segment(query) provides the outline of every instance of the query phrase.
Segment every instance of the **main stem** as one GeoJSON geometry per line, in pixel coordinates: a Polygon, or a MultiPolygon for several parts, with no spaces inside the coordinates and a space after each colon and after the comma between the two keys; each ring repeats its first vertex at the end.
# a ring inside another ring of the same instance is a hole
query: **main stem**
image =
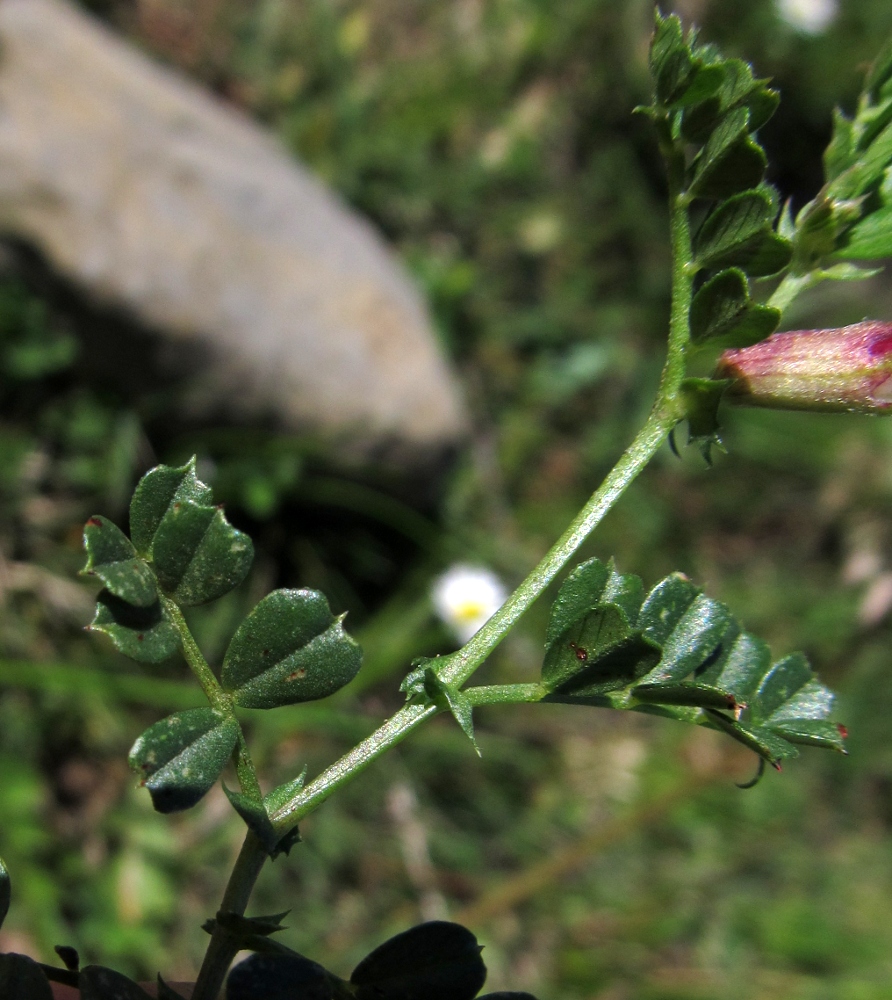
{"type": "MultiPolygon", "coordinates": [[[[685,374],[685,352],[689,339],[689,317],[694,274],[686,199],[682,190],[684,164],[669,158],[673,288],[667,356],[654,406],[637,436],[562,536],[507,601],[461,650],[442,658],[436,671],[443,682],[460,688],[495,649],[515,623],[549,585],[655,454],[676,424],[686,416],[680,387],[685,374]]],[[[330,796],[439,711],[435,705],[407,704],[371,735],[328,768],[270,817],[277,831],[283,835],[330,796]]],[[[267,856],[262,844],[249,832],[227,886],[221,909],[243,914],[254,883],[267,856]]],[[[193,1000],[216,1000],[235,950],[224,931],[215,929],[193,995],[193,1000]]]]}

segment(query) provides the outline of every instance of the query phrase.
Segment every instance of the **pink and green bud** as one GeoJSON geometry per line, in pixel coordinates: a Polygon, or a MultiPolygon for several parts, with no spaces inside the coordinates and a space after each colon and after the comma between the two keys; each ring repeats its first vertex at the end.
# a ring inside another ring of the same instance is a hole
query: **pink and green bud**
{"type": "Polygon", "coordinates": [[[837,329],[792,331],[777,333],[751,347],[727,350],[720,357],[714,378],[731,380],[725,396],[730,401],[742,405],[787,409],[842,412],[892,413],[892,322],[867,321],[837,329]]]}

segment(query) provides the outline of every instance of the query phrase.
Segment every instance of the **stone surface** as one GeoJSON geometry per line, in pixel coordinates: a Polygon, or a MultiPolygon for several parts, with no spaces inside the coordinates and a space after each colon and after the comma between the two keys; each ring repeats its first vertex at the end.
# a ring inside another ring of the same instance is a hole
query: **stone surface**
{"type": "Polygon", "coordinates": [[[351,212],[254,123],[130,47],[80,11],[57,0],[1,0],[0,5],[0,232],[36,249],[53,269],[101,304],[121,308],[170,341],[208,346],[210,367],[191,381],[191,405],[198,414],[218,409],[221,399],[234,416],[272,416],[287,429],[312,429],[348,442],[358,452],[393,443],[419,452],[456,441],[465,428],[460,395],[438,347],[419,294],[371,226],[351,212]]]}

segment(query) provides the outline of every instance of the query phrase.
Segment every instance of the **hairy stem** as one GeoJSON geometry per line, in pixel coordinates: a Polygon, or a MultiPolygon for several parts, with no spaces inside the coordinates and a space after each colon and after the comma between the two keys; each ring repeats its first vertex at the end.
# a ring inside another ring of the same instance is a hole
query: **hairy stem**
{"type": "Polygon", "coordinates": [[[212,707],[231,713],[231,703],[197,644],[178,605],[171,599],[162,595],[161,600],[165,610],[179,632],[184,655],[190,668],[197,679],[212,707]]]}
{"type": "MultiPolygon", "coordinates": [[[[505,603],[462,649],[433,663],[441,681],[458,688],[465,683],[492,652],[526,610],[541,595],[652,458],[685,413],[680,390],[685,373],[685,354],[690,338],[689,314],[694,276],[687,200],[683,191],[683,161],[677,157],[669,161],[673,288],[667,357],[652,412],[634,440],[561,537],[505,603]]],[[[276,831],[283,835],[330,796],[440,710],[436,705],[409,703],[385,722],[382,726],[323,772],[270,816],[276,831]]],[[[266,854],[249,832],[227,888],[222,908],[242,914],[266,854]]],[[[215,929],[193,998],[197,1000],[215,1000],[234,953],[224,932],[215,929]]],[[[539,684],[485,686],[466,692],[473,705],[537,701],[543,693],[539,684]]]]}
{"type": "MultiPolygon", "coordinates": [[[[232,872],[220,905],[220,912],[243,914],[254,886],[268,854],[258,839],[249,830],[232,872]]],[[[217,926],[213,932],[192,995],[192,1000],[216,1000],[222,988],[226,973],[239,948],[230,935],[217,926]]]]}

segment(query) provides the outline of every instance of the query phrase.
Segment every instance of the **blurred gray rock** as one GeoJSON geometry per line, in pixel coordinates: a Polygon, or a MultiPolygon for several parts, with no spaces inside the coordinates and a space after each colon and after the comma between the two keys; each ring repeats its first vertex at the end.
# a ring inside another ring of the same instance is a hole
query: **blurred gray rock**
{"type": "Polygon", "coordinates": [[[313,430],[331,439],[348,441],[354,454],[387,448],[419,453],[454,442],[465,429],[460,395],[438,346],[421,298],[380,237],[289,156],[262,128],[136,51],[80,11],[57,0],[0,0],[0,232],[35,249],[58,273],[100,304],[122,309],[168,340],[209,348],[210,366],[190,380],[189,404],[196,416],[225,408],[236,417],[273,417],[286,429],[313,430]]]}

